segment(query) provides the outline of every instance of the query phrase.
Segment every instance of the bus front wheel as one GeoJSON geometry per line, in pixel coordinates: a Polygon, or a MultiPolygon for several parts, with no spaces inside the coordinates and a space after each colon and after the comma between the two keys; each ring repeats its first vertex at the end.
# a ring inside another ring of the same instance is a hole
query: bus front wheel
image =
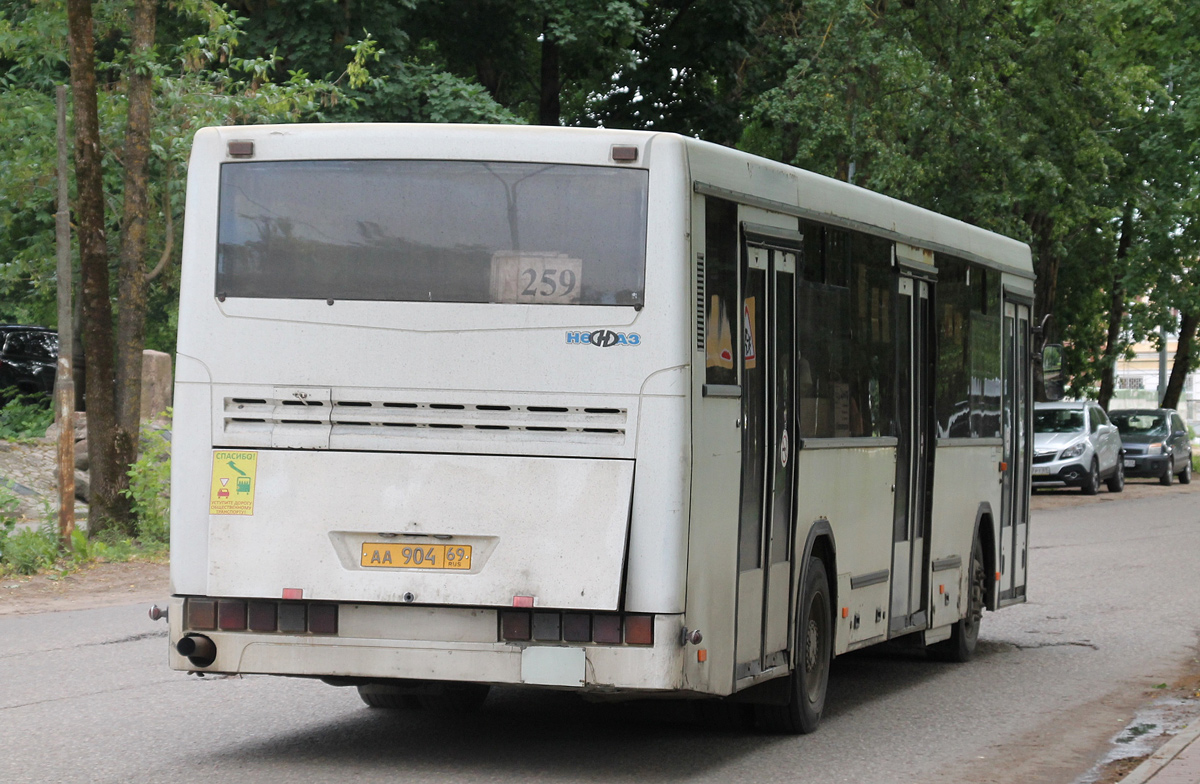
{"type": "Polygon", "coordinates": [[[759,726],[766,731],[789,734],[806,734],[817,730],[825,703],[831,659],[833,626],[828,576],[823,561],[814,557],[809,559],[799,608],[794,666],[790,678],[789,702],[785,705],[757,705],[759,726]]]}

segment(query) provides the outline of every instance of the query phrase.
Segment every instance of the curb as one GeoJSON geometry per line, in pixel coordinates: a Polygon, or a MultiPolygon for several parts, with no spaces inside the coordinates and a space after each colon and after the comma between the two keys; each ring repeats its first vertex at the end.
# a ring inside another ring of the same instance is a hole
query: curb
{"type": "Polygon", "coordinates": [[[1124,778],[1120,780],[1119,784],[1144,784],[1151,779],[1172,761],[1192,743],[1200,737],[1200,720],[1195,720],[1182,730],[1124,778]]]}

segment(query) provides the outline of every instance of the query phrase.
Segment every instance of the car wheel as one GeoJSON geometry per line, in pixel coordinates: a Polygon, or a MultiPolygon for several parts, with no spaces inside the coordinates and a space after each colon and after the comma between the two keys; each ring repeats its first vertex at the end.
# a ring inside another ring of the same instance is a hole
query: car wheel
{"type": "Polygon", "coordinates": [[[1190,484],[1192,467],[1190,454],[1185,462],[1184,469],[1178,474],[1179,482],[1182,484],[1190,484]]]}
{"type": "Polygon", "coordinates": [[[1093,495],[1097,494],[1099,486],[1099,474],[1098,461],[1093,457],[1088,473],[1085,477],[1081,486],[1081,490],[1084,495],[1093,495]]]}
{"type": "Polygon", "coordinates": [[[1168,462],[1164,470],[1163,474],[1160,475],[1160,484],[1168,487],[1172,485],[1174,477],[1172,462],[1171,458],[1168,458],[1168,462]]]}
{"type": "Polygon", "coordinates": [[[1117,466],[1112,476],[1105,482],[1109,492],[1117,493],[1122,492],[1125,483],[1123,459],[1118,458],[1117,466]]]}
{"type": "Polygon", "coordinates": [[[828,579],[824,563],[817,557],[809,559],[797,621],[796,655],[798,660],[789,678],[789,703],[785,705],[756,705],[756,716],[760,728],[769,732],[788,734],[807,734],[816,730],[823,711],[831,663],[833,624],[828,579]]]}

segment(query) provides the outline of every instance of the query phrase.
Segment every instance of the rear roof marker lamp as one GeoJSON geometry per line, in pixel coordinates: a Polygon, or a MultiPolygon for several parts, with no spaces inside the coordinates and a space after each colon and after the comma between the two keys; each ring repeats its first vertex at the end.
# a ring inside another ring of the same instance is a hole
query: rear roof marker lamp
{"type": "Polygon", "coordinates": [[[630,145],[613,145],[611,149],[611,157],[614,162],[623,163],[632,163],[638,161],[638,147],[630,145]]]}
{"type": "Polygon", "coordinates": [[[249,140],[232,140],[227,143],[227,152],[230,158],[250,158],[254,157],[254,142],[249,140]]]}

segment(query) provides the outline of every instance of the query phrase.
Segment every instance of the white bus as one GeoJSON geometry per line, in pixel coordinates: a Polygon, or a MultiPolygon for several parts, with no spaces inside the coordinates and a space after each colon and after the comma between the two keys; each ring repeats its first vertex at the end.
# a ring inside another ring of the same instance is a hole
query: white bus
{"type": "Polygon", "coordinates": [[[776,731],[811,732],[820,720],[832,657],[903,636],[939,657],[965,661],[975,647],[982,612],[1025,600],[1028,515],[1032,266],[1026,245],[854,186],[726,148],[673,134],[532,127],[428,125],[295,125],[204,129],[196,135],[189,171],[176,378],[172,479],[170,663],[177,670],[314,677],[358,689],[367,705],[469,707],[499,684],[566,689],[592,695],[714,697],[753,704],[760,725],[776,731]]]}

